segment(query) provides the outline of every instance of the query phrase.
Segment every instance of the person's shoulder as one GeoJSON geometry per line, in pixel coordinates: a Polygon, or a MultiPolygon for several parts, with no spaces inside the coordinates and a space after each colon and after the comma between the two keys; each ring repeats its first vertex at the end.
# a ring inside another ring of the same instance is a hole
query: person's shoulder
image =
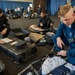
{"type": "Polygon", "coordinates": [[[50,19],[50,16],[49,15],[45,15],[45,17],[50,19]]]}
{"type": "Polygon", "coordinates": [[[3,14],[2,17],[4,20],[4,21],[8,21],[6,14],[3,14]]]}
{"type": "Polygon", "coordinates": [[[46,18],[46,19],[50,17],[46,15],[43,17],[46,18]]]}
{"type": "Polygon", "coordinates": [[[6,14],[4,14],[1,16],[5,18],[6,16],[6,14]]]}
{"type": "Polygon", "coordinates": [[[44,19],[41,17],[39,17],[39,19],[44,19]]]}
{"type": "Polygon", "coordinates": [[[59,27],[63,29],[64,29],[65,25],[66,26],[61,20],[59,26],[59,27]]]}
{"type": "Polygon", "coordinates": [[[49,16],[45,14],[45,17],[49,17],[49,16]]]}
{"type": "Polygon", "coordinates": [[[72,28],[75,28],[75,20],[72,24],[72,28]]]}
{"type": "Polygon", "coordinates": [[[65,24],[61,21],[60,20],[60,25],[64,26],[65,24]]]}

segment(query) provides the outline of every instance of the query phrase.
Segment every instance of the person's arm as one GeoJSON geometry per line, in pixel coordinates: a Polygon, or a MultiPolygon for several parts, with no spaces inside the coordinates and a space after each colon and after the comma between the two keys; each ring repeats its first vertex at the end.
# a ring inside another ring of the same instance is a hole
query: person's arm
{"type": "Polygon", "coordinates": [[[3,15],[2,18],[3,18],[3,22],[5,27],[1,32],[2,35],[6,34],[7,29],[9,28],[10,30],[10,26],[7,19],[5,15],[3,15]]]}
{"type": "Polygon", "coordinates": [[[75,56],[75,48],[73,49],[66,50],[68,51],[66,52],[67,56],[75,56]]]}
{"type": "Polygon", "coordinates": [[[1,32],[2,35],[6,34],[7,28],[4,28],[1,32]]]}
{"type": "Polygon", "coordinates": [[[61,51],[57,53],[57,55],[66,56],[75,56],[75,48],[73,49],[65,50],[61,50],[61,51]]]}
{"type": "Polygon", "coordinates": [[[42,23],[42,18],[40,18],[38,23],[38,27],[40,27],[42,23]]]}
{"type": "Polygon", "coordinates": [[[51,25],[54,23],[51,19],[51,18],[47,16],[47,22],[48,20],[51,25]]]}
{"type": "Polygon", "coordinates": [[[5,26],[6,24],[6,28],[10,28],[10,24],[9,24],[7,19],[5,15],[3,15],[4,21],[5,26]]]}
{"type": "Polygon", "coordinates": [[[60,22],[60,26],[59,26],[55,36],[57,44],[57,46],[61,48],[62,50],[62,46],[65,45],[63,41],[62,40],[64,33],[63,34],[63,29],[64,25],[61,23],[60,22]]]}
{"type": "Polygon", "coordinates": [[[4,44],[4,41],[0,40],[0,44],[4,44]]]}
{"type": "Polygon", "coordinates": [[[61,50],[61,51],[56,54],[62,56],[67,56],[67,51],[65,50],[61,50]]]}
{"type": "Polygon", "coordinates": [[[57,30],[56,35],[56,39],[58,37],[62,37],[63,33],[63,26],[64,26],[60,21],[60,24],[57,30]]]}

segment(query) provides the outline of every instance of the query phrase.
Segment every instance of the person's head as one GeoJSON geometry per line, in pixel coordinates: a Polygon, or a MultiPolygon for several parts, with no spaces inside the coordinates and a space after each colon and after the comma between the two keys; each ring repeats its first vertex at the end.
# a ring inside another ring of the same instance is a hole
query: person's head
{"type": "Polygon", "coordinates": [[[3,14],[3,11],[0,7],[0,18],[3,14]]]}
{"type": "Polygon", "coordinates": [[[45,14],[44,12],[41,12],[40,16],[43,18],[44,18],[45,14]]]}
{"type": "Polygon", "coordinates": [[[41,5],[38,5],[38,7],[41,7],[41,5]]]}
{"type": "Polygon", "coordinates": [[[74,14],[72,6],[68,4],[62,6],[61,5],[58,13],[58,17],[60,17],[61,21],[66,25],[68,26],[72,24],[74,21],[74,14]]]}

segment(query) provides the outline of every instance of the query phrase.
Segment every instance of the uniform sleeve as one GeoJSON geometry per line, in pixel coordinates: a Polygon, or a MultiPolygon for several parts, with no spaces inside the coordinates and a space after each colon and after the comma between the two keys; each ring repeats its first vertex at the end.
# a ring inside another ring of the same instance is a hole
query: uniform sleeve
{"type": "Polygon", "coordinates": [[[4,24],[5,24],[7,28],[10,27],[10,24],[9,24],[7,19],[5,15],[3,15],[4,20],[4,24]]]}
{"type": "Polygon", "coordinates": [[[47,18],[46,18],[48,22],[49,20],[50,25],[51,23],[55,23],[50,19],[51,18],[47,16],[47,18]]]}
{"type": "Polygon", "coordinates": [[[40,18],[38,23],[38,27],[40,27],[40,23],[42,22],[42,18],[40,18]]]}
{"type": "Polygon", "coordinates": [[[63,33],[63,24],[61,22],[57,30],[56,35],[56,39],[58,37],[62,37],[63,33]]]}
{"type": "Polygon", "coordinates": [[[67,56],[75,56],[75,48],[73,49],[71,49],[67,50],[67,56]]]}
{"type": "Polygon", "coordinates": [[[40,18],[39,21],[40,24],[42,22],[42,18],[40,18]]]}

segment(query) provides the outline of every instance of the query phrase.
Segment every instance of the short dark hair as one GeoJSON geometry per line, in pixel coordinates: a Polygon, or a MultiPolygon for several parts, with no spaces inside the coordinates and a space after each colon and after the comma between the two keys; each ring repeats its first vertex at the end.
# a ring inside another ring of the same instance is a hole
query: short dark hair
{"type": "Polygon", "coordinates": [[[3,11],[0,7],[0,13],[4,12],[3,11]]]}

